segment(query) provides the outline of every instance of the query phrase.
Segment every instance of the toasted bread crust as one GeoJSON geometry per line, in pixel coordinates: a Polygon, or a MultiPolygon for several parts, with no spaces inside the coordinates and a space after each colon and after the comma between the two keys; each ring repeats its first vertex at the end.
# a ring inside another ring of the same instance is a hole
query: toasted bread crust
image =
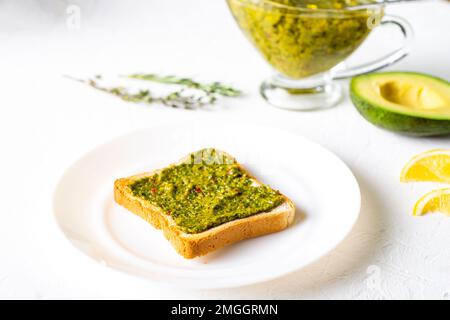
{"type": "Polygon", "coordinates": [[[117,203],[145,220],[151,224],[156,228],[162,230],[164,235],[170,242],[177,252],[185,258],[190,259],[201,256],[223,247],[237,242],[242,240],[280,231],[286,228],[293,223],[295,212],[295,208],[293,202],[285,197],[286,201],[283,204],[269,212],[261,213],[245,218],[232,221],[223,224],[200,233],[192,234],[186,233],[180,229],[178,227],[172,218],[157,207],[142,199],[133,195],[128,186],[133,182],[144,177],[153,175],[159,171],[150,172],[126,178],[116,180],[114,184],[114,198],[117,203]]]}

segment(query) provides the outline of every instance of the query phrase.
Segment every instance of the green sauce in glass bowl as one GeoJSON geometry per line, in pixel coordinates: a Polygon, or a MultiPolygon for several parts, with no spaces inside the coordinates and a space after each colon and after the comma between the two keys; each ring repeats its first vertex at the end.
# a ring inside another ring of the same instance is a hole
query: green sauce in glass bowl
{"type": "Polygon", "coordinates": [[[383,15],[383,6],[372,6],[362,9],[351,10],[351,6],[373,3],[373,0],[271,0],[227,0],[230,9],[240,27],[268,62],[281,74],[292,79],[301,79],[327,71],[344,60],[357,49],[369,34],[374,21],[379,21],[383,15]]]}

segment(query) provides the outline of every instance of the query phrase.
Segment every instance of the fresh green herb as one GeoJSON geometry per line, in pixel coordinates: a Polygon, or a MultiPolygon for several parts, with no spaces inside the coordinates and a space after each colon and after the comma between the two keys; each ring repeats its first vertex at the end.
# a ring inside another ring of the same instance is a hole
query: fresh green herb
{"type": "Polygon", "coordinates": [[[159,76],[152,74],[134,74],[126,77],[137,79],[162,83],[167,84],[176,84],[185,87],[163,96],[156,96],[148,89],[134,91],[121,86],[113,87],[108,87],[98,84],[102,79],[102,75],[97,75],[90,79],[84,80],[66,76],[68,78],[88,85],[97,90],[108,93],[120,98],[125,101],[129,102],[149,104],[160,103],[166,106],[190,110],[202,108],[209,105],[215,105],[218,95],[229,97],[236,97],[242,94],[240,91],[231,87],[222,84],[218,82],[214,82],[210,84],[202,84],[187,78],[179,78],[172,76],[159,76]]]}
{"type": "Polygon", "coordinates": [[[154,74],[133,74],[133,75],[126,76],[130,78],[149,81],[167,84],[172,84],[184,86],[188,88],[198,89],[205,92],[207,94],[216,94],[229,97],[236,97],[242,94],[242,92],[238,90],[218,82],[209,83],[205,84],[200,83],[188,78],[182,78],[174,76],[161,76],[154,74]]]}

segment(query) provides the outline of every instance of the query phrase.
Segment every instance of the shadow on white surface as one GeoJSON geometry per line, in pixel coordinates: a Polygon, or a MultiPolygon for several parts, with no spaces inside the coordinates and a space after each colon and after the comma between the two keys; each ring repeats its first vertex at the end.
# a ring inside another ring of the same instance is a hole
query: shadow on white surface
{"type": "MultiPolygon", "coordinates": [[[[383,230],[383,211],[380,207],[380,201],[375,191],[362,175],[357,173],[352,169],[360,185],[362,197],[362,203],[361,212],[357,222],[349,235],[331,252],[312,264],[302,269],[283,277],[274,280],[259,284],[235,289],[230,289],[229,293],[238,293],[244,296],[246,290],[252,294],[252,298],[267,297],[269,290],[269,295],[281,299],[298,298],[299,294],[303,293],[307,296],[308,291],[320,291],[325,299],[327,296],[327,288],[332,286],[336,282],[350,276],[355,270],[363,270],[364,274],[379,250],[382,244],[377,241],[379,235],[383,230]],[[253,293],[258,292],[256,296],[253,293]]],[[[366,281],[363,277],[360,281],[366,281]]]]}

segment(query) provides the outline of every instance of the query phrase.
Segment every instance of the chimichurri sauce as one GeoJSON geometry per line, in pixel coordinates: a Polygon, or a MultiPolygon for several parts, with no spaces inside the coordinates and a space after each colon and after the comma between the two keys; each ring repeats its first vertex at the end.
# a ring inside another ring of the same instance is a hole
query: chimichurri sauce
{"type": "Polygon", "coordinates": [[[251,41],[262,54],[265,59],[280,73],[292,79],[300,79],[327,71],[344,60],[359,47],[370,32],[374,21],[379,21],[383,14],[383,7],[374,7],[370,9],[354,10],[341,10],[357,4],[364,4],[374,2],[370,0],[274,0],[270,1],[240,0],[227,0],[230,8],[238,24],[251,41]]]}
{"type": "Polygon", "coordinates": [[[198,233],[230,221],[251,216],[255,214],[269,211],[277,207],[285,201],[283,196],[277,191],[265,185],[256,185],[249,175],[242,170],[235,160],[213,149],[204,149],[190,155],[187,161],[177,165],[171,166],[152,176],[135,181],[129,186],[134,196],[140,197],[159,207],[174,219],[179,228],[188,233],[198,233]]]}

